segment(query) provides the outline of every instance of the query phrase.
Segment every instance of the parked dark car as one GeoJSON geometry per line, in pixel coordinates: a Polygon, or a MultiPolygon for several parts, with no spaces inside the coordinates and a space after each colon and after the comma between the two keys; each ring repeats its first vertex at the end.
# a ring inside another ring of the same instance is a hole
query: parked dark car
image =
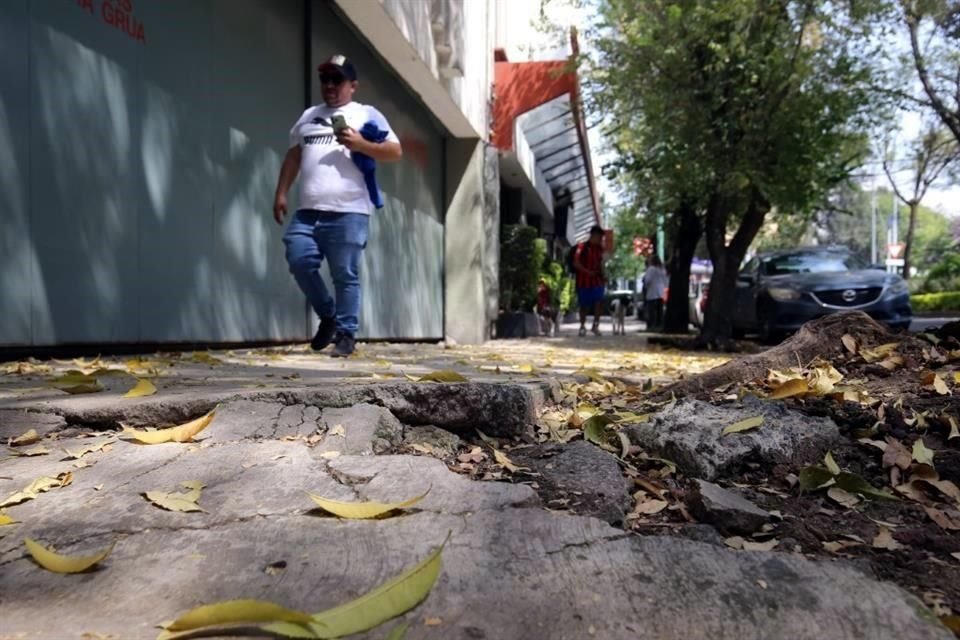
{"type": "Polygon", "coordinates": [[[797,329],[807,321],[839,311],[860,310],[895,329],[908,329],[912,318],[908,287],[902,277],[863,264],[845,248],[828,248],[817,247],[762,254],[747,263],[738,277],[732,321],[735,334],[758,333],[764,341],[773,341],[797,329]]]}

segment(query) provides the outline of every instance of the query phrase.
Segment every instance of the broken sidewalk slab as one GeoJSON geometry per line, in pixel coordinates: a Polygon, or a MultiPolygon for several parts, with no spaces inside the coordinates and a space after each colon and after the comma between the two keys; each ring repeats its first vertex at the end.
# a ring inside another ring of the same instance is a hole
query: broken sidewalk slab
{"type": "Polygon", "coordinates": [[[427,453],[443,458],[449,458],[456,455],[463,442],[460,437],[448,431],[432,425],[408,426],[404,431],[404,446],[412,448],[419,448],[421,453],[427,453]]]}
{"type": "Polygon", "coordinates": [[[749,535],[761,529],[770,519],[769,513],[740,496],[715,484],[694,478],[689,484],[686,502],[692,514],[701,522],[713,525],[726,536],[741,535],[749,535]]]}
{"type": "MultiPolygon", "coordinates": [[[[909,638],[913,640],[951,640],[951,633],[923,614],[920,603],[892,584],[875,581],[841,564],[812,562],[795,555],[735,551],[674,538],[631,536],[593,519],[530,509],[512,509],[508,517],[492,509],[465,516],[421,512],[383,520],[355,521],[288,515],[228,522],[214,528],[148,529],[123,537],[100,569],[75,580],[38,569],[24,554],[7,562],[1,577],[5,595],[0,604],[5,633],[43,640],[59,640],[76,629],[134,640],[154,640],[158,623],[201,604],[243,597],[264,597],[297,610],[318,611],[353,599],[416,564],[452,532],[443,554],[441,575],[426,601],[402,618],[411,623],[406,639],[575,640],[592,637],[608,640],[852,640],[862,638],[909,638]],[[282,572],[265,570],[284,561],[282,572]],[[50,602],[56,602],[56,615],[50,615],[50,602]]],[[[52,537],[66,553],[95,548],[115,539],[109,533],[75,543],[63,532],[52,537]]],[[[382,628],[357,638],[383,638],[382,628]]]]}
{"type": "Polygon", "coordinates": [[[460,434],[473,434],[477,428],[494,437],[510,437],[523,434],[535,422],[539,409],[558,398],[559,387],[555,381],[533,381],[526,383],[470,383],[453,384],[400,382],[378,383],[346,383],[264,390],[235,390],[212,383],[207,389],[194,386],[165,390],[157,395],[134,399],[96,394],[61,397],[42,401],[26,399],[4,402],[0,416],[0,432],[6,432],[4,424],[12,421],[18,412],[25,410],[61,416],[68,424],[104,430],[114,428],[121,422],[137,427],[178,424],[204,414],[216,406],[235,401],[277,403],[287,406],[303,405],[324,408],[344,408],[366,403],[383,407],[406,425],[432,425],[460,434]]]}
{"type": "Polygon", "coordinates": [[[385,408],[364,403],[346,408],[329,408],[322,411],[321,421],[325,428],[324,437],[314,450],[316,455],[322,456],[334,453],[342,455],[368,455],[389,453],[398,449],[403,440],[403,425],[385,408]]]}
{"type": "Polygon", "coordinates": [[[559,509],[569,509],[573,514],[593,516],[615,525],[621,524],[632,503],[627,483],[614,456],[585,441],[579,440],[566,445],[548,444],[514,449],[509,453],[514,464],[528,468],[538,475],[532,478],[538,486],[537,490],[547,508],[559,509]]]}
{"type": "Polygon", "coordinates": [[[781,403],[748,399],[741,405],[727,405],[717,406],[697,400],[684,400],[660,412],[647,423],[629,426],[626,430],[631,441],[651,454],[672,460],[688,475],[712,481],[727,471],[749,462],[775,463],[786,459],[802,465],[819,460],[840,437],[837,427],[829,418],[812,417],[790,409],[781,403]],[[724,428],[744,420],[763,416],[763,423],[760,427],[744,432],[722,435],[724,428]]]}

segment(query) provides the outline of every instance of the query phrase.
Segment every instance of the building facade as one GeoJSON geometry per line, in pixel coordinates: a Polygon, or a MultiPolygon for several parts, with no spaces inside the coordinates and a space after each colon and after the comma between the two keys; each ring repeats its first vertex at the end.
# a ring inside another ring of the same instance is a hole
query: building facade
{"type": "MultiPolygon", "coordinates": [[[[280,229],[271,218],[272,199],[291,124],[318,95],[316,64],[337,52],[354,59],[360,74],[359,101],[376,105],[390,121],[405,149],[403,162],[377,168],[387,207],[374,214],[362,275],[361,338],[483,341],[497,309],[497,268],[503,150],[491,145],[498,2],[490,0],[7,0],[0,4],[0,270],[0,348],[84,344],[166,344],[304,340],[314,332],[315,320],[286,268],[280,229]]],[[[554,197],[541,183],[541,197],[554,197]]]]}
{"type": "MultiPolygon", "coordinates": [[[[492,144],[505,125],[492,116],[502,64],[493,59],[505,23],[529,34],[540,0],[183,0],[6,0],[0,3],[0,349],[76,345],[276,342],[308,339],[316,321],[286,268],[281,229],[272,219],[273,194],[290,127],[305,107],[319,100],[316,65],[336,52],[354,59],[361,78],[356,100],[377,106],[403,142],[404,161],[377,168],[387,207],[375,213],[362,271],[361,338],[484,341],[497,311],[497,270],[501,213],[513,220],[519,188],[522,218],[548,232],[565,200],[561,186],[578,187],[546,164],[552,153],[532,131],[552,134],[532,108],[513,112],[509,147],[492,144]]],[[[573,104],[573,90],[551,97],[573,104]]]]}

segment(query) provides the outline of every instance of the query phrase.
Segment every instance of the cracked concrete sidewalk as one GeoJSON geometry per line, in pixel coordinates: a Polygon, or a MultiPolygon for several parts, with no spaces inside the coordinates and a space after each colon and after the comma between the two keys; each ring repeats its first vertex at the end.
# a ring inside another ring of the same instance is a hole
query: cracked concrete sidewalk
{"type": "MultiPolygon", "coordinates": [[[[4,440],[35,427],[52,453],[33,457],[7,457],[0,462],[0,500],[40,476],[71,472],[73,482],[6,510],[20,523],[0,528],[0,639],[57,640],[97,633],[123,640],[156,638],[158,624],[198,605],[229,599],[256,598],[318,612],[364,593],[420,561],[451,532],[439,580],[425,603],[403,617],[412,622],[407,639],[556,639],[727,640],[897,638],[948,640],[951,634],[931,620],[921,604],[894,585],[873,580],[844,563],[817,563],[789,553],[741,552],[679,538],[633,535],[600,520],[546,510],[532,487],[504,482],[478,482],[450,471],[440,459],[396,454],[412,425],[433,425],[464,434],[479,428],[504,436],[521,434],[556,389],[547,376],[502,373],[512,362],[498,349],[501,374],[478,368],[461,350],[438,347],[372,345],[363,357],[340,364],[295,349],[276,358],[268,354],[215,354],[226,362],[212,366],[183,358],[157,379],[159,394],[138,400],[121,397],[133,380],[122,376],[104,378],[108,391],[72,397],[20,376],[0,377],[0,437],[4,440]],[[76,449],[115,433],[119,421],[140,425],[167,424],[200,415],[219,402],[216,418],[194,443],[143,445],[121,440],[78,461],[64,460],[60,449],[76,449]],[[404,500],[431,488],[422,502],[392,518],[364,521],[340,520],[317,511],[307,492],[338,500],[404,500]],[[66,553],[90,553],[117,542],[112,554],[94,572],[72,575],[52,574],[32,563],[21,542],[27,535],[66,553]],[[204,484],[197,513],[165,512],[141,495],[151,490],[174,491],[191,479],[204,484]],[[474,381],[467,384],[432,384],[349,374],[402,370],[408,373],[458,367],[474,381]],[[403,352],[416,362],[400,362],[403,352]]],[[[361,637],[384,638],[391,624],[361,637]]]]}

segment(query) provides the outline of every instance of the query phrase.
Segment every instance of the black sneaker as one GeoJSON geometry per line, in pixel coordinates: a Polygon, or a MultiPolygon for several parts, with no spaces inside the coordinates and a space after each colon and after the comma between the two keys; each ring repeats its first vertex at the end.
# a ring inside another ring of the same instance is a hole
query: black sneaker
{"type": "Polygon", "coordinates": [[[336,330],[335,321],[335,317],[321,319],[318,329],[314,337],[311,341],[310,345],[313,350],[318,351],[322,350],[328,346],[333,340],[336,330]]]}
{"type": "Polygon", "coordinates": [[[338,358],[346,358],[353,354],[355,350],[355,339],[353,335],[346,333],[341,333],[338,337],[335,348],[331,354],[331,357],[338,358]]]}

